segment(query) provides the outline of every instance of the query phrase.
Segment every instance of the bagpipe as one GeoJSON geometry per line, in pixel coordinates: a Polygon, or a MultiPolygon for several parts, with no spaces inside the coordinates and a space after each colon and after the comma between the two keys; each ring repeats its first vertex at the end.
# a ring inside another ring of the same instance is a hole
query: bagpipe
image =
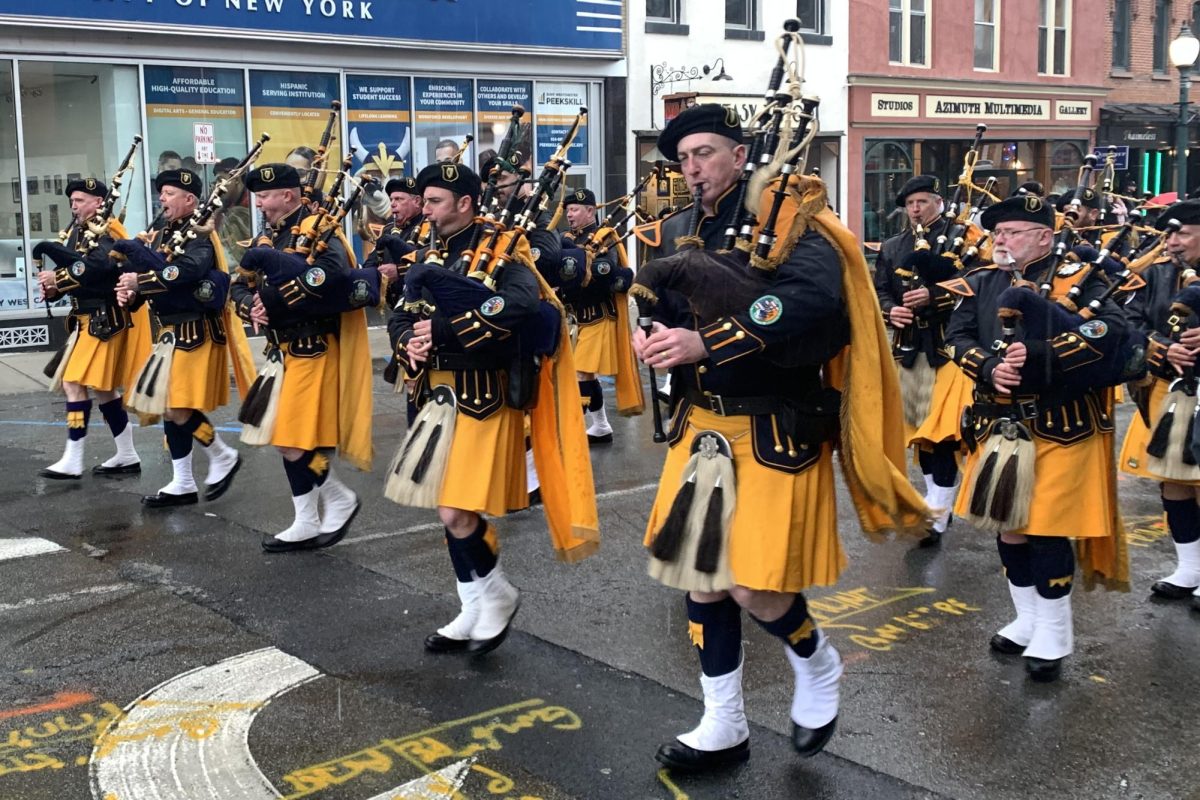
{"type": "Polygon", "coordinates": [[[341,101],[332,99],[330,110],[313,159],[307,172],[303,177],[301,185],[301,199],[306,206],[318,201],[323,189],[325,168],[329,152],[329,147],[336,138],[336,130],[341,108],[341,101]]]}
{"type": "MultiPolygon", "coordinates": [[[[1156,476],[1168,481],[1200,481],[1200,467],[1198,461],[1200,446],[1195,430],[1198,406],[1197,393],[1197,379],[1195,365],[1184,367],[1182,374],[1170,382],[1167,393],[1159,408],[1146,449],[1148,458],[1147,469],[1156,476]],[[1179,422],[1187,419],[1186,426],[1179,422]]],[[[1200,278],[1194,274],[1184,277],[1184,286],[1172,301],[1168,322],[1172,344],[1178,343],[1183,333],[1198,326],[1197,313],[1200,309],[1200,278]]]]}

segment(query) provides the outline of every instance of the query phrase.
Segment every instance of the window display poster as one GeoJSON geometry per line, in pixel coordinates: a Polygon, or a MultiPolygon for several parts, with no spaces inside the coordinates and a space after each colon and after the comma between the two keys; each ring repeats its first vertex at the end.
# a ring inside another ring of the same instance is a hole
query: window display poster
{"type": "MultiPolygon", "coordinates": [[[[252,70],[249,76],[252,131],[255,141],[265,132],[270,136],[257,163],[287,162],[305,172],[311,164],[330,116],[332,101],[340,99],[338,75],[326,73],[252,70]]],[[[335,126],[326,164],[329,171],[322,185],[327,188],[333,182],[331,175],[340,165],[343,155],[340,120],[335,126]]]]}
{"type": "Polygon", "coordinates": [[[514,148],[528,158],[531,154],[532,132],[532,81],[497,81],[480,79],[477,84],[476,95],[479,136],[477,149],[481,157],[489,151],[497,151],[509,128],[513,106],[520,105],[525,111],[521,119],[523,133],[514,148]]]}
{"type": "Polygon", "coordinates": [[[147,127],[147,148],[152,176],[164,169],[185,167],[197,172],[208,182],[212,170],[205,171],[205,153],[196,153],[195,125],[211,125],[211,150],[217,161],[230,157],[240,160],[246,153],[244,110],[245,96],[242,70],[146,65],[144,69],[147,127]]]}
{"type": "MultiPolygon", "coordinates": [[[[457,156],[467,134],[473,134],[473,114],[472,81],[468,79],[430,78],[414,78],[413,175],[428,164],[457,156]]],[[[468,152],[462,154],[463,163],[475,170],[479,166],[472,161],[472,148],[468,147],[468,152]]]]}
{"type": "MultiPolygon", "coordinates": [[[[588,88],[586,83],[539,81],[536,89],[535,118],[537,129],[537,160],[540,165],[552,157],[575,120],[581,108],[588,107],[588,88]]],[[[575,165],[589,164],[587,141],[588,127],[586,116],[569,150],[567,158],[575,165]]]]}
{"type": "Polygon", "coordinates": [[[410,161],[411,151],[411,78],[394,76],[347,75],[347,122],[349,149],[352,155],[355,173],[365,168],[384,177],[414,174],[410,161]]]}

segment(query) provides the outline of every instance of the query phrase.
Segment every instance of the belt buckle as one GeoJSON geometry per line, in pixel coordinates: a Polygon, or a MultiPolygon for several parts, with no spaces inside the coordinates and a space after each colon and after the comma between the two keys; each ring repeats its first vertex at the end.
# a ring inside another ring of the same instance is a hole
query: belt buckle
{"type": "Polygon", "coordinates": [[[1037,415],[1036,402],[1032,400],[1017,401],[1016,406],[1021,419],[1034,419],[1037,415]]]}
{"type": "Polygon", "coordinates": [[[726,416],[725,409],[722,396],[717,394],[709,394],[707,398],[709,410],[721,416],[726,416]]]}

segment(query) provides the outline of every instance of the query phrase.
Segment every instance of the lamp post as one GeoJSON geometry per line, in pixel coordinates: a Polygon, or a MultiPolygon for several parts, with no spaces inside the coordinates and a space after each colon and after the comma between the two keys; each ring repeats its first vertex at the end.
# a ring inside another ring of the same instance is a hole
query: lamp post
{"type": "Polygon", "coordinates": [[[1176,189],[1178,197],[1181,201],[1187,194],[1188,171],[1189,117],[1190,72],[1200,53],[1200,43],[1185,21],[1179,34],[1169,45],[1169,58],[1173,66],[1180,71],[1179,114],[1176,131],[1175,157],[1176,161],[1176,189]]]}

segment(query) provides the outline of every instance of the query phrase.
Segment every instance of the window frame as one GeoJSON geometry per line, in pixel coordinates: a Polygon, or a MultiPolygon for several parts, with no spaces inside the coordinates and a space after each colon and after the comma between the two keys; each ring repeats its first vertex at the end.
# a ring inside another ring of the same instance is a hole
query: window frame
{"type": "Polygon", "coordinates": [[[731,23],[726,19],[724,26],[725,31],[752,31],[759,30],[758,23],[758,9],[756,0],[739,0],[745,3],[746,16],[746,20],[745,24],[741,24],[731,23]]]}
{"type": "Polygon", "coordinates": [[[1155,0],[1154,11],[1152,42],[1152,74],[1159,76],[1166,76],[1170,71],[1169,46],[1171,39],[1171,21],[1172,5],[1171,0],[1155,0]]]}
{"type": "Polygon", "coordinates": [[[682,4],[683,0],[667,0],[671,7],[671,16],[667,17],[652,16],[649,12],[649,8],[647,6],[646,17],[646,22],[675,25],[682,24],[682,4]]]}
{"type": "Polygon", "coordinates": [[[980,72],[999,72],[1001,14],[1002,0],[993,0],[993,19],[989,22],[980,21],[977,17],[973,25],[973,32],[977,32],[981,26],[990,27],[992,44],[991,50],[992,62],[990,66],[979,66],[977,62],[978,54],[975,50],[975,43],[973,39],[973,70],[980,72]]]}
{"type": "Polygon", "coordinates": [[[1049,77],[1069,77],[1071,73],[1071,31],[1073,19],[1073,0],[1064,0],[1064,19],[1059,20],[1057,14],[1057,0],[1041,0],[1045,5],[1044,12],[1040,16],[1038,29],[1040,37],[1045,32],[1045,64],[1041,63],[1042,53],[1039,45],[1038,75],[1049,77]],[[1057,54],[1055,45],[1056,31],[1063,31],[1063,52],[1062,56],[1063,72],[1053,72],[1057,54]]]}
{"type": "Polygon", "coordinates": [[[897,61],[891,59],[891,44],[889,31],[889,65],[929,69],[932,61],[931,55],[932,10],[933,0],[924,0],[924,9],[917,13],[924,18],[924,62],[917,62],[913,61],[913,44],[911,35],[912,21],[914,14],[912,7],[913,0],[895,0],[901,4],[899,9],[893,9],[889,1],[889,26],[891,14],[899,12],[901,22],[900,28],[901,40],[900,44],[901,54],[901,60],[897,61]]]}
{"type": "Polygon", "coordinates": [[[1131,29],[1132,17],[1131,0],[1114,0],[1112,16],[1113,43],[1110,69],[1117,72],[1128,72],[1131,67],[1131,56],[1132,42],[1131,29]],[[1122,61],[1118,63],[1119,53],[1122,61]]]}
{"type": "Polygon", "coordinates": [[[802,22],[800,30],[803,33],[807,33],[819,35],[824,35],[826,26],[826,0],[797,0],[797,5],[796,18],[802,20],[804,15],[801,12],[801,5],[807,3],[811,4],[816,21],[816,26],[812,28],[804,27],[802,22]]]}

